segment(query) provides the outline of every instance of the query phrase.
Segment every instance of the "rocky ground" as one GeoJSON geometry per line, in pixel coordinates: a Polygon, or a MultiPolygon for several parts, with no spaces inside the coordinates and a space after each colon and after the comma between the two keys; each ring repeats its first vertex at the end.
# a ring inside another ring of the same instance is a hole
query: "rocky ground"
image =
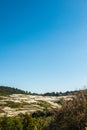
{"type": "Polygon", "coordinates": [[[4,116],[5,115],[10,116],[14,116],[19,114],[22,113],[24,114],[27,113],[29,114],[39,110],[41,111],[45,109],[50,109],[59,108],[57,109],[61,108],[61,100],[72,100],[72,96],[59,96],[61,97],[57,96],[59,97],[55,96],[40,96],[34,95],[18,94],[11,94],[13,95],[5,96],[0,96],[0,116],[4,116]]]}

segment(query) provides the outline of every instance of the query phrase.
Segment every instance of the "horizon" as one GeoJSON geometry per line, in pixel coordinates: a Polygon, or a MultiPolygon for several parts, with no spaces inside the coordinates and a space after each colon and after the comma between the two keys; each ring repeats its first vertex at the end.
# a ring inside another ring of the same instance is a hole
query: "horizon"
{"type": "Polygon", "coordinates": [[[77,90],[82,88],[87,85],[87,68],[86,70],[87,64],[87,0],[60,0],[46,0],[42,1],[38,0],[37,1],[33,0],[34,1],[22,0],[16,0],[10,1],[12,0],[4,0],[0,2],[0,85],[7,86],[12,86],[16,88],[38,93],[53,92],[61,92],[77,90]]]}
{"type": "Polygon", "coordinates": [[[23,92],[30,94],[28,93],[34,94],[38,94],[38,95],[42,94],[53,93],[57,94],[55,93],[63,93],[70,92],[68,93],[73,92],[77,92],[75,91],[79,92],[77,91],[87,90],[87,87],[85,85],[83,88],[76,90],[76,89],[72,91],[72,90],[67,91],[69,90],[65,91],[51,91],[47,92],[49,91],[43,93],[37,92],[36,93],[34,92],[25,90],[20,88],[9,86],[4,86],[0,85],[0,87],[7,88],[16,89],[21,91],[25,91],[23,92]]]}

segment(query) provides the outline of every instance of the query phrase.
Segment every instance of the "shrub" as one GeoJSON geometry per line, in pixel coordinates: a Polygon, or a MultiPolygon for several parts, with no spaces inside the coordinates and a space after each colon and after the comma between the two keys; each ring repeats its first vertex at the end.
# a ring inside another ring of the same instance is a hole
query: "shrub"
{"type": "Polygon", "coordinates": [[[44,128],[44,130],[85,130],[86,125],[87,121],[87,90],[81,90],[83,91],[79,91],[75,96],[72,101],[66,101],[62,108],[62,109],[57,111],[55,117],[54,116],[54,121],[52,121],[48,127],[44,128]]]}

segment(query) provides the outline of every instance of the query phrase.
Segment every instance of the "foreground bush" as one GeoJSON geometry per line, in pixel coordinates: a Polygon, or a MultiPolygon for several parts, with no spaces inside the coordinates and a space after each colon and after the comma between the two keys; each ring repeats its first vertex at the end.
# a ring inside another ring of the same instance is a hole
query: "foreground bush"
{"type": "Polygon", "coordinates": [[[6,117],[6,116],[2,118],[0,118],[0,130],[41,130],[46,126],[47,126],[51,119],[51,116],[48,111],[47,113],[38,111],[38,112],[31,114],[33,115],[24,114],[26,115],[21,114],[15,117],[6,117]]]}
{"type": "Polygon", "coordinates": [[[44,130],[85,130],[85,128],[87,124],[87,90],[81,90],[83,91],[79,91],[75,97],[74,97],[72,101],[68,101],[66,102],[65,103],[61,110],[57,111],[54,118],[54,122],[53,120],[48,127],[44,128],[44,130]]]}

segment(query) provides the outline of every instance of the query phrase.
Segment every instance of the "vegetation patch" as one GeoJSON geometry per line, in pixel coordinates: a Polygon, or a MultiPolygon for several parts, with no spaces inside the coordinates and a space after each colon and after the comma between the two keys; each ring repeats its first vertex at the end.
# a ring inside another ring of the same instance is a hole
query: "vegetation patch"
{"type": "MultiPolygon", "coordinates": [[[[31,115],[25,114],[26,115],[22,114],[17,115],[19,116],[11,117],[6,117],[6,116],[1,118],[0,121],[0,130],[43,130],[44,126],[45,127],[49,124],[52,119],[52,117],[50,116],[45,116],[43,117],[39,112],[40,116],[36,117],[38,116],[33,116],[31,113],[31,115]]],[[[37,114],[38,115],[38,111],[37,114]]]]}
{"type": "Polygon", "coordinates": [[[10,101],[6,101],[6,106],[10,107],[11,108],[18,108],[22,107],[21,103],[14,102],[10,101]]]}
{"type": "Polygon", "coordinates": [[[37,104],[41,106],[41,107],[48,108],[52,106],[51,104],[45,101],[39,100],[38,100],[37,104]]]}
{"type": "Polygon", "coordinates": [[[45,128],[43,129],[46,130],[87,130],[85,129],[87,125],[87,90],[82,90],[84,91],[79,91],[75,96],[72,101],[66,101],[62,108],[59,111],[58,109],[54,115],[54,120],[45,128]]]}
{"type": "Polygon", "coordinates": [[[54,102],[62,106],[64,105],[64,99],[62,98],[54,102]]]}
{"type": "Polygon", "coordinates": [[[5,113],[4,110],[0,109],[0,113],[5,113]]]}

